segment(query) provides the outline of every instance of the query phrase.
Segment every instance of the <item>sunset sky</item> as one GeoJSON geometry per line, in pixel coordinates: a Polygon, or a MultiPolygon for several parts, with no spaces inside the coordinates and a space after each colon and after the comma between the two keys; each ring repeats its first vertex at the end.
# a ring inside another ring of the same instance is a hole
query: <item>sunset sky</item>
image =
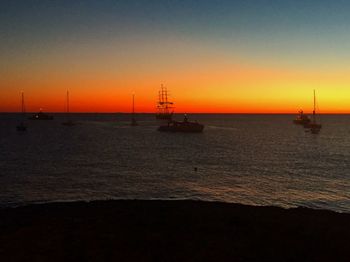
{"type": "Polygon", "coordinates": [[[64,111],[66,89],[70,90],[71,110],[77,112],[130,112],[132,93],[136,95],[136,112],[154,112],[159,88],[162,83],[169,89],[176,106],[175,112],[276,113],[295,113],[301,108],[311,112],[313,89],[316,89],[320,113],[350,113],[350,1],[306,0],[301,1],[291,0],[182,0],[97,0],[75,1],[1,0],[0,5],[0,112],[20,111],[20,92],[24,91],[27,111],[37,111],[41,108],[48,112],[64,111]]]}

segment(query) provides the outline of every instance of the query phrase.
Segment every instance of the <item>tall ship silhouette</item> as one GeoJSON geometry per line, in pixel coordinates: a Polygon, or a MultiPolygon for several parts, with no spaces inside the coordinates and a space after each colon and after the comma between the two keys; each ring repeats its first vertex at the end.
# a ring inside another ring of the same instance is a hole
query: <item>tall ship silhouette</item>
{"type": "Polygon", "coordinates": [[[186,114],[184,115],[184,119],[182,122],[173,120],[174,110],[173,102],[169,100],[169,96],[166,86],[165,88],[162,84],[159,93],[159,99],[157,105],[157,111],[156,118],[160,120],[166,120],[166,124],[162,121],[162,125],[158,126],[158,131],[165,132],[176,132],[195,133],[199,133],[203,131],[204,125],[197,122],[192,122],[188,121],[188,118],[186,114]]]}
{"type": "Polygon", "coordinates": [[[159,90],[158,97],[156,119],[167,120],[171,120],[174,112],[173,110],[174,110],[173,102],[169,100],[169,96],[167,88],[163,85],[161,85],[161,89],[159,90]]]}

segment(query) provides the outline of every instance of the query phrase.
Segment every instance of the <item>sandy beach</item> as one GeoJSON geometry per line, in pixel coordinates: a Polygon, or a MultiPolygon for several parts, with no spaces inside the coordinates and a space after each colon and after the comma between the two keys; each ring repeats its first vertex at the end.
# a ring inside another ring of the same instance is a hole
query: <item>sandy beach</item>
{"type": "Polygon", "coordinates": [[[304,208],[288,209],[273,207],[257,207],[215,202],[185,201],[170,201],[113,200],[107,201],[81,202],[40,204],[14,208],[0,209],[0,261],[7,261],[349,261],[350,255],[349,247],[350,241],[350,215],[321,210],[313,210],[304,208]]]}

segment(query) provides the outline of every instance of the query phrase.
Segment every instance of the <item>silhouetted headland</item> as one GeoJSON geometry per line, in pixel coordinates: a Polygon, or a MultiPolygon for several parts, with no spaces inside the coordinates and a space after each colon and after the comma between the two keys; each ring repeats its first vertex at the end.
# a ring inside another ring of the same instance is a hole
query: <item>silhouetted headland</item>
{"type": "Polygon", "coordinates": [[[348,261],[349,255],[348,247],[350,242],[350,215],[321,210],[313,210],[305,208],[285,209],[274,207],[257,207],[215,202],[185,201],[156,201],[120,200],[118,201],[108,201],[57,203],[34,205],[15,208],[7,208],[0,210],[0,261],[7,261],[348,261]]]}

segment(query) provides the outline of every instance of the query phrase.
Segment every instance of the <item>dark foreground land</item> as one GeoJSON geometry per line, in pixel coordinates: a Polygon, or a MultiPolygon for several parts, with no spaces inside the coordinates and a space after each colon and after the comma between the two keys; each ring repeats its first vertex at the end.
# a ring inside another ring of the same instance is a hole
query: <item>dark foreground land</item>
{"type": "Polygon", "coordinates": [[[106,201],[44,204],[0,210],[0,261],[350,261],[350,214],[340,214],[332,212],[301,208],[286,210],[274,207],[257,207],[220,203],[192,201],[106,201]]]}

